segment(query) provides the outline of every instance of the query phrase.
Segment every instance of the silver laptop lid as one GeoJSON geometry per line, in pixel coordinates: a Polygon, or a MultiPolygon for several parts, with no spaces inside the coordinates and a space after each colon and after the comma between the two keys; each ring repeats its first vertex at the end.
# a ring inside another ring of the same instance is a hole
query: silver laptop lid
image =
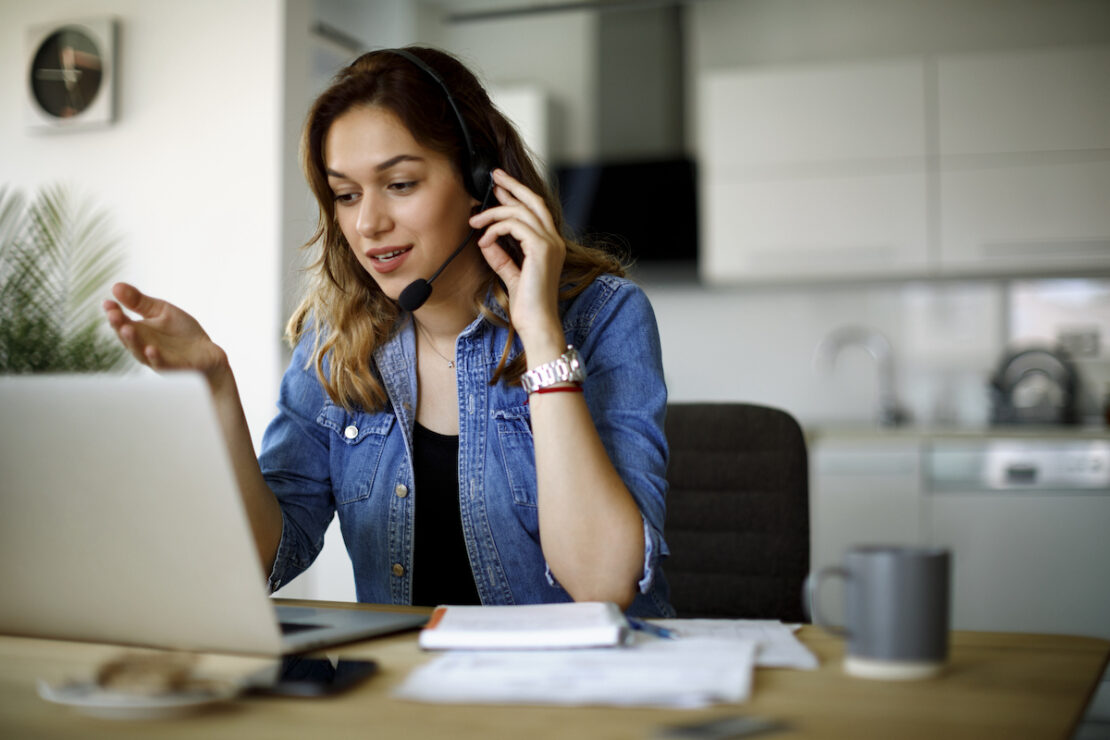
{"type": "Polygon", "coordinates": [[[6,633],[226,652],[281,653],[281,636],[266,589],[262,570],[204,380],[193,373],[174,373],[157,376],[0,376],[0,600],[0,632],[6,633]]]}

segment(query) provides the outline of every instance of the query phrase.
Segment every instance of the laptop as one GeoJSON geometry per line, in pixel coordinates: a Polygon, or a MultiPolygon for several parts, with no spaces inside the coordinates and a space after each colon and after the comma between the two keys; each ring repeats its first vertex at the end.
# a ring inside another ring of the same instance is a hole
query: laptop
{"type": "Polygon", "coordinates": [[[274,655],[292,653],[423,626],[427,616],[393,610],[276,605],[271,598],[206,385],[200,375],[185,372],[164,374],[0,376],[0,633],[200,651],[274,655]]]}

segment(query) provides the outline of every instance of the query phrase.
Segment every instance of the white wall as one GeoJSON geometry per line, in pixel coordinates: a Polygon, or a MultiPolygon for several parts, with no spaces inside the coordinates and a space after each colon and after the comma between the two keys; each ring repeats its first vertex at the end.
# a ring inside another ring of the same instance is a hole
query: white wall
{"type": "Polygon", "coordinates": [[[987,283],[857,285],[729,289],[673,286],[648,282],[646,288],[659,322],[668,390],[672,401],[746,401],[779,406],[792,412],[805,425],[872,422],[878,418],[878,376],[876,363],[861,347],[844,348],[831,368],[815,361],[815,349],[826,334],[844,325],[866,325],[881,331],[893,345],[898,395],[917,423],[979,425],[989,420],[988,372],[1004,347],[1005,294],[1000,285],[987,283]]]}
{"type": "Polygon", "coordinates": [[[0,183],[29,191],[44,183],[65,182],[106,211],[122,237],[127,263],[119,277],[137,283],[144,291],[176,302],[194,314],[231,357],[256,445],[273,411],[280,370],[281,207],[285,164],[280,137],[283,133],[285,3],[272,0],[193,0],[183,3],[136,0],[3,0],[0,6],[0,97],[6,102],[0,106],[0,183]],[[29,133],[23,119],[24,30],[35,23],[110,15],[118,20],[117,114],[115,123],[101,130],[29,133]]]}
{"type": "Polygon", "coordinates": [[[362,0],[315,0],[315,15],[319,22],[359,40],[368,47],[387,47],[402,46],[411,42],[416,35],[418,7],[412,0],[376,0],[369,2],[362,0]]]}
{"type": "Polygon", "coordinates": [[[590,161],[597,156],[599,143],[596,127],[597,61],[598,51],[596,47],[597,17],[594,12],[578,10],[477,22],[445,23],[448,11],[435,9],[437,5],[459,10],[466,7],[489,7],[494,3],[446,2],[421,3],[430,7],[422,16],[416,41],[431,44],[455,53],[489,84],[509,89],[521,87],[541,92],[547,99],[551,117],[548,141],[551,149],[551,162],[560,164],[590,161]]]}

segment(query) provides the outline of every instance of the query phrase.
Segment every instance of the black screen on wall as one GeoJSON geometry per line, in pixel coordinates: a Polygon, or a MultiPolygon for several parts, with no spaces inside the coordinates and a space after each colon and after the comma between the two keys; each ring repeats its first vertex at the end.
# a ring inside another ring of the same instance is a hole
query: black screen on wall
{"type": "Polygon", "coordinates": [[[568,225],[577,237],[598,236],[617,243],[637,264],[696,263],[698,238],[697,219],[696,172],[692,159],[673,159],[579,165],[556,168],[555,173],[560,198],[568,225]]]}

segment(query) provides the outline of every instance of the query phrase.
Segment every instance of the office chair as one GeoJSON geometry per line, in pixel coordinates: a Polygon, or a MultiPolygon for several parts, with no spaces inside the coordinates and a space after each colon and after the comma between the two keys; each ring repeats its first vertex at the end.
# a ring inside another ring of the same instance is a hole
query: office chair
{"type": "Polygon", "coordinates": [[[744,403],[669,404],[664,428],[670,447],[665,535],[671,555],[662,565],[671,588],[671,601],[680,617],[750,618],[803,622],[802,588],[809,566],[808,464],[806,446],[800,426],[790,414],[779,409],[744,403]]]}

